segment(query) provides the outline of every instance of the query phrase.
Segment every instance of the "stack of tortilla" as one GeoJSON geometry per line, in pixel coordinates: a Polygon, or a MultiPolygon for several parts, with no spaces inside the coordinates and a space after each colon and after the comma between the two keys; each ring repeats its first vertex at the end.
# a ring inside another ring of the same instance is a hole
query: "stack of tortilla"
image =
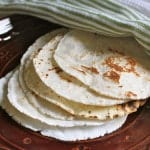
{"type": "Polygon", "coordinates": [[[137,111],[137,109],[145,103],[147,98],[150,96],[150,73],[149,56],[143,53],[143,49],[133,38],[122,38],[108,37],[78,30],[58,29],[43,36],[36,40],[34,44],[28,48],[21,60],[21,64],[15,69],[4,77],[0,79],[0,88],[2,89],[0,93],[0,101],[1,105],[12,118],[25,127],[35,131],[40,131],[42,135],[66,141],[84,140],[99,137],[112,132],[120,128],[125,122],[128,114],[137,111]]]}

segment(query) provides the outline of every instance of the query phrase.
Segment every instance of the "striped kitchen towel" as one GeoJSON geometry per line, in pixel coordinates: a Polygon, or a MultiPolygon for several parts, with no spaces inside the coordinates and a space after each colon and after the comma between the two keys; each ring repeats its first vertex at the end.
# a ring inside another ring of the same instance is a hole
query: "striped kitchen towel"
{"type": "Polygon", "coordinates": [[[127,0],[127,2],[120,0],[63,0],[0,0],[0,14],[26,14],[39,17],[55,23],[57,23],[68,27],[95,32],[106,35],[118,37],[127,36],[134,36],[137,41],[146,48],[143,52],[147,52],[150,56],[150,16],[143,13],[144,9],[149,10],[147,6],[150,5],[150,3],[146,0],[139,2],[139,0],[127,0]],[[140,5],[141,7],[141,11],[139,11],[140,5]],[[146,3],[145,7],[143,2],[146,3]]]}

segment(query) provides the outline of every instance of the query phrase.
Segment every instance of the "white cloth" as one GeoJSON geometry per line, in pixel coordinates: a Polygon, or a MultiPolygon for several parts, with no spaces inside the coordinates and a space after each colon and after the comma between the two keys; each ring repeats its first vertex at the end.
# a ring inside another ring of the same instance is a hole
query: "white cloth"
{"type": "Polygon", "coordinates": [[[121,2],[121,3],[126,5],[140,12],[149,17],[150,17],[150,0],[116,0],[120,2],[121,2]]]}

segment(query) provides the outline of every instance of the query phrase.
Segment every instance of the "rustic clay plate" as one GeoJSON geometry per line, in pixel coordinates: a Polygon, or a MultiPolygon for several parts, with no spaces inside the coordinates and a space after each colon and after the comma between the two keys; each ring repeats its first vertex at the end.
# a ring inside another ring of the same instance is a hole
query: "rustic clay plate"
{"type": "MultiPolygon", "coordinates": [[[[4,111],[5,110],[0,109],[0,150],[60,150],[150,150],[150,102],[147,102],[144,106],[138,110],[138,112],[131,114],[128,118],[124,126],[120,129],[113,133],[100,138],[95,138],[97,139],[83,141],[73,142],[65,142],[59,141],[55,139],[45,137],[36,132],[32,132],[31,130],[22,127],[10,118],[4,111]]],[[[13,30],[6,34],[0,37],[0,77],[4,76],[7,72],[11,70],[19,64],[19,61],[22,55],[26,50],[29,45],[33,43],[35,39],[49,31],[59,27],[58,25],[47,22],[33,17],[17,15],[9,16],[9,17],[13,26],[13,30]],[[8,36],[12,37],[10,40],[2,41],[8,36]]]]}

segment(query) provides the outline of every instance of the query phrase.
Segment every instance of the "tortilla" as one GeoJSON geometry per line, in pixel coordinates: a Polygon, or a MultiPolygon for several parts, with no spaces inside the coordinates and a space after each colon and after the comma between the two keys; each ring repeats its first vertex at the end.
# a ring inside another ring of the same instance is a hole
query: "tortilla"
{"type": "Polygon", "coordinates": [[[141,100],[150,97],[150,67],[149,63],[150,57],[146,53],[142,53],[144,48],[139,45],[134,39],[129,37],[127,38],[121,37],[123,38],[107,37],[103,36],[92,33],[76,30],[71,30],[73,31],[68,32],[64,37],[59,43],[54,55],[54,58],[60,68],[70,75],[74,76],[76,78],[82,82],[87,85],[98,93],[102,95],[120,99],[132,99],[132,100],[136,99],[141,100]]]}
{"type": "MultiPolygon", "coordinates": [[[[41,113],[32,105],[30,103],[23,91],[19,84],[18,77],[18,70],[17,70],[10,79],[8,83],[8,99],[11,104],[19,111],[24,114],[32,118],[40,121],[48,125],[58,126],[65,127],[77,126],[96,125],[100,125],[105,123],[106,121],[93,120],[89,119],[83,119],[75,118],[72,120],[64,120],[56,119],[55,116],[53,118],[47,115],[45,115],[41,113]]],[[[27,93],[31,92],[29,90],[28,92],[26,88],[26,93],[27,93]]],[[[56,110],[54,111],[58,111],[60,110],[56,110]]]]}
{"type": "Polygon", "coordinates": [[[67,100],[64,98],[58,95],[52,91],[41,82],[39,82],[40,80],[38,76],[34,71],[34,69],[32,65],[30,64],[24,72],[25,74],[25,76],[24,76],[26,84],[30,90],[31,90],[39,96],[48,101],[58,106],[72,114],[79,117],[90,118],[102,120],[106,120],[115,118],[116,117],[127,115],[131,113],[136,111],[139,107],[145,103],[145,101],[133,101],[126,103],[117,105],[102,107],[100,106],[86,105],[79,103],[67,100]]]}
{"type": "Polygon", "coordinates": [[[42,82],[48,87],[56,93],[61,96],[71,101],[89,105],[109,106],[124,103],[128,101],[129,100],[120,100],[111,98],[104,96],[98,94],[92,90],[91,90],[85,85],[81,82],[75,78],[67,74],[62,70],[61,70],[55,62],[53,58],[53,54],[58,44],[62,37],[59,36],[61,35],[58,35],[49,42],[37,53],[38,54],[33,56],[35,57],[30,59],[32,60],[33,58],[33,63],[36,73],[39,77],[41,81],[42,82]]]}
{"type": "Polygon", "coordinates": [[[1,91],[0,98],[0,104],[14,120],[23,126],[30,129],[34,131],[40,131],[42,135],[48,136],[49,137],[53,137],[57,139],[65,141],[69,141],[84,140],[98,137],[112,132],[118,129],[123,125],[126,120],[127,116],[110,121],[104,125],[99,126],[81,127],[66,127],[68,128],[63,127],[59,127],[49,126],[39,121],[29,117],[24,114],[20,112],[12,106],[9,102],[7,98],[7,83],[12,73],[5,77],[0,79],[0,87],[1,91]]]}
{"type": "Polygon", "coordinates": [[[50,116],[51,117],[58,119],[66,120],[72,120],[73,116],[60,108],[60,107],[57,106],[44,100],[33,93],[29,92],[29,90],[25,84],[23,80],[23,75],[24,77],[23,71],[24,65],[28,62],[26,61],[31,59],[31,56],[29,55],[34,55],[48,42],[58,34],[63,34],[68,31],[67,30],[63,28],[59,29],[58,29],[46,34],[35,41],[28,49],[21,59],[21,64],[19,68],[19,82],[21,87],[29,102],[29,103],[33,105],[33,107],[36,107],[39,112],[50,116]]]}

